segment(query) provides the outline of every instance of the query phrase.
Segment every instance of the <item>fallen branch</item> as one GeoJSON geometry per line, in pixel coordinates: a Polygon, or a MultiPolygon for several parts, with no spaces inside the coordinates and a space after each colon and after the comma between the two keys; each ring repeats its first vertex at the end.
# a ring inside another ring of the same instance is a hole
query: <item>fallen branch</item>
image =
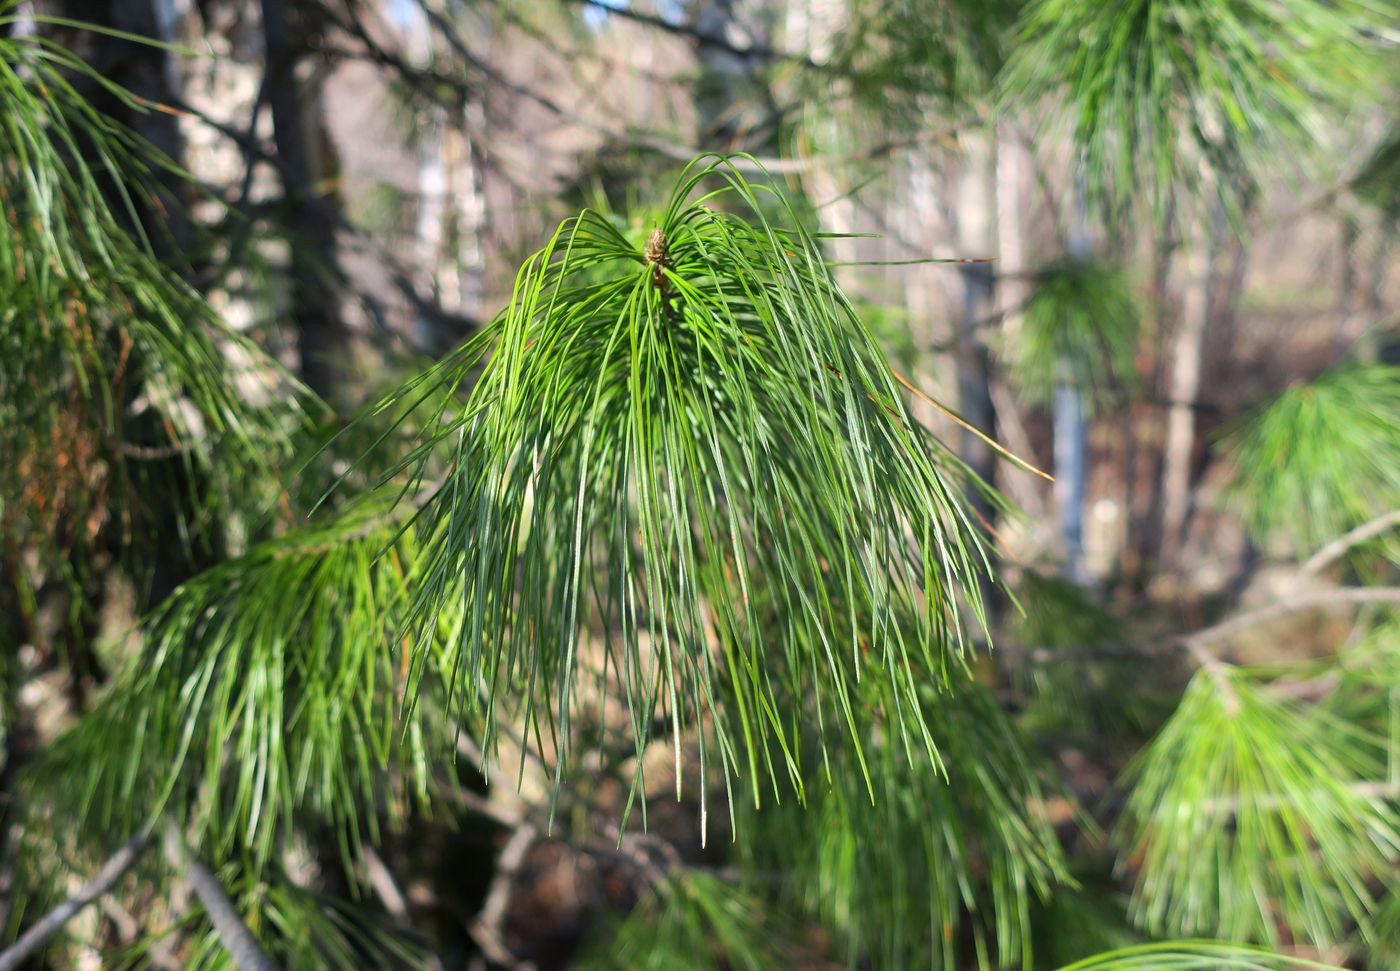
{"type": "Polygon", "coordinates": [[[14,943],[0,953],[0,971],[14,971],[20,967],[79,913],[107,893],[137,861],[151,842],[152,832],[146,831],[133,837],[106,861],[95,877],[24,932],[14,943]]]}

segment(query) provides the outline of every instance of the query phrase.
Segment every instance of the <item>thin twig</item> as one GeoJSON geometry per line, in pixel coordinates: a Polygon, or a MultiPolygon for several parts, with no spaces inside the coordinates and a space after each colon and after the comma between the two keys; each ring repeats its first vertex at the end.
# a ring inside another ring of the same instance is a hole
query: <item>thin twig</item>
{"type": "Polygon", "coordinates": [[[575,4],[586,6],[694,41],[698,46],[718,49],[740,58],[795,63],[815,71],[830,72],[832,67],[815,60],[808,54],[781,51],[764,44],[739,45],[721,35],[705,31],[682,22],[675,22],[654,14],[632,9],[625,5],[605,2],[601,0],[569,0],[575,4]]]}
{"type": "Polygon", "coordinates": [[[187,846],[177,824],[172,819],[166,819],[164,834],[164,849],[168,863],[181,873],[202,905],[224,950],[240,971],[281,971],[267,955],[246,925],[217,877],[187,846]]]}
{"type": "Polygon", "coordinates": [[[28,959],[80,912],[108,892],[137,861],[151,842],[152,833],[148,830],[134,836],[106,861],[95,877],[29,928],[9,947],[0,953],[0,971],[14,971],[26,963],[28,959]]]}

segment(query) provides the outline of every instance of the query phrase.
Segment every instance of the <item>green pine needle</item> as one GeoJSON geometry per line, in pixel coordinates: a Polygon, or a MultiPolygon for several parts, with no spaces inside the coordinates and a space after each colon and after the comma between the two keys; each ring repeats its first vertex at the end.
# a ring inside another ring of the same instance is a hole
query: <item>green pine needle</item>
{"type": "Polygon", "coordinates": [[[767,809],[741,818],[736,825],[744,873],[785,873],[779,901],[813,917],[836,934],[851,962],[869,954],[877,967],[1005,967],[1019,962],[1031,967],[1031,907],[1071,883],[1060,844],[1047,813],[1051,794],[1040,759],[986,688],[969,680],[948,691],[924,690],[920,706],[949,769],[944,777],[887,734],[887,722],[871,714],[880,708],[872,690],[861,721],[876,792],[872,800],[853,757],[840,751],[809,786],[809,805],[767,809]]]}
{"type": "MultiPolygon", "coordinates": [[[[1234,496],[1244,507],[1247,523],[1261,542],[1283,534],[1303,556],[1351,529],[1400,506],[1400,369],[1386,365],[1351,363],[1290,387],[1231,434],[1224,443],[1236,465],[1234,496]]],[[[1391,536],[1387,548],[1393,556],[1400,547],[1391,536]]]]}
{"type": "Polygon", "coordinates": [[[1253,683],[1238,669],[1202,670],[1191,683],[1175,715],[1128,771],[1131,790],[1121,828],[1126,861],[1138,871],[1133,915],[1151,933],[1212,934],[1231,941],[1277,943],[1283,926],[1296,938],[1322,946],[1345,940],[1354,921],[1365,931],[1375,904],[1371,880],[1392,870],[1400,841],[1389,807],[1352,785],[1385,779],[1384,742],[1336,720],[1320,709],[1304,709],[1253,683]]]}
{"type": "Polygon", "coordinates": [[[1381,56],[1375,33],[1393,24],[1394,6],[1386,0],[1133,0],[1097,4],[1079,0],[1035,0],[1027,6],[1013,56],[1002,78],[1006,96],[1021,105],[1039,105],[1041,118],[1057,117],[1039,102],[1061,98],[1072,123],[1090,196],[1109,199],[1123,213],[1145,198],[1161,213],[1174,193],[1202,191],[1213,180],[1216,192],[1231,193],[1266,169],[1278,172],[1279,161],[1327,143],[1328,106],[1346,106],[1381,56]]]}
{"type": "Polygon", "coordinates": [[[1245,946],[1209,941],[1171,941],[1138,945],[1100,954],[1063,967],[1058,971],[1343,971],[1333,965],[1245,946]]]}
{"type": "Polygon", "coordinates": [[[459,703],[485,710],[489,747],[496,703],[519,700],[536,739],[557,744],[560,777],[566,769],[574,711],[620,695],[640,754],[658,718],[670,727],[679,763],[682,737],[700,724],[711,726],[715,746],[702,751],[703,774],[718,762],[725,778],[803,780],[800,739],[779,701],[784,691],[829,712],[855,737],[854,695],[861,672],[889,687],[893,732],[935,750],[918,695],[923,684],[946,680],[966,659],[970,630],[984,626],[980,586],[990,564],[962,498],[965,476],[950,453],[910,416],[887,362],[831,276],[819,247],[775,188],[746,180],[728,159],[711,157],[687,167],[647,246],[640,247],[591,210],[571,219],[520,269],[511,303],[478,338],[401,393],[472,384],[463,413],[448,425],[458,447],[453,470],[421,513],[430,540],[411,609],[417,631],[431,626],[442,605],[458,599],[464,622],[450,650],[459,703]],[[753,592],[761,577],[784,606],[777,624],[761,622],[753,592]],[[795,224],[782,228],[767,213],[785,211],[795,224]]]}
{"type": "Polygon", "coordinates": [[[1005,352],[1011,363],[1013,376],[1021,392],[1036,403],[1049,404],[1057,386],[1067,383],[1100,407],[1108,405],[1115,393],[1131,386],[1136,378],[1135,359],[1141,320],[1139,304],[1121,268],[1072,258],[1037,270],[1020,326],[1005,352]]]}

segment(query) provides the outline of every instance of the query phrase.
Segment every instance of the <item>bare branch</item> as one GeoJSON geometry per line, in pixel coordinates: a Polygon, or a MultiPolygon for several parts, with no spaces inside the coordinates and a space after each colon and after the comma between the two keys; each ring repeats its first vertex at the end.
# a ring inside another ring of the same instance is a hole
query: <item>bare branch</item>
{"type": "Polygon", "coordinates": [[[104,864],[95,877],[24,932],[12,945],[0,953],[0,971],[14,971],[19,968],[81,911],[107,893],[138,860],[151,841],[152,833],[147,831],[134,836],[104,864]]]}
{"type": "MultiPolygon", "coordinates": [[[[417,4],[435,31],[464,65],[479,74],[487,81],[613,143],[631,144],[655,151],[668,158],[687,163],[706,152],[702,149],[645,131],[618,128],[583,117],[576,110],[527,85],[516,82],[472,52],[448,17],[424,0],[417,0],[417,4]]],[[[734,158],[731,163],[740,171],[750,173],[764,171],[772,175],[793,174],[878,161],[902,149],[934,142],[949,142],[961,131],[978,123],[978,119],[967,119],[955,124],[921,131],[883,141],[857,153],[844,156],[734,158]]],[[[428,69],[411,65],[399,54],[379,41],[352,18],[343,17],[327,8],[329,15],[363,47],[363,56],[411,82],[415,76],[421,77],[428,69]]],[[[454,93],[465,98],[472,90],[470,85],[433,72],[433,81],[453,87],[454,93]]],[[[612,12],[649,22],[649,15],[607,7],[612,12]]],[[[657,18],[659,24],[685,34],[690,31],[657,18]]],[[[335,51],[342,56],[356,56],[354,51],[335,51]]],[[[751,52],[762,55],[762,48],[751,52]]]]}
{"type": "Polygon", "coordinates": [[[1393,529],[1400,525],[1400,508],[1389,512],[1353,529],[1325,545],[1303,564],[1300,579],[1305,579],[1316,575],[1341,558],[1352,549],[1393,529]]]}
{"type": "Polygon", "coordinates": [[[1175,640],[1192,642],[1202,645],[1225,640],[1243,631],[1290,614],[1313,608],[1347,604],[1393,603],[1400,604],[1400,587],[1342,587],[1301,594],[1286,601],[1246,611],[1216,625],[1175,640]]]}
{"type": "Polygon", "coordinates": [[[741,58],[767,61],[794,62],[816,71],[832,71],[831,67],[815,60],[805,53],[784,52],[762,44],[739,45],[722,36],[707,32],[683,23],[676,23],[659,16],[601,0],[570,0],[573,4],[590,7],[694,41],[699,47],[717,49],[741,58]]]}
{"type": "Polygon", "coordinates": [[[1199,660],[1205,645],[1225,640],[1243,631],[1304,610],[1337,605],[1355,605],[1375,603],[1400,604],[1400,587],[1340,587],[1297,595],[1289,600],[1246,611],[1199,631],[1173,635],[1137,644],[1112,644],[1063,647],[998,647],[999,651],[1032,664],[1041,664],[1121,658],[1165,657],[1187,649],[1199,660]]]}
{"type": "Polygon", "coordinates": [[[225,951],[240,971],[280,971],[276,964],[269,958],[246,925],[215,874],[188,849],[175,821],[166,819],[164,835],[164,849],[168,863],[182,874],[201,903],[225,951]]]}

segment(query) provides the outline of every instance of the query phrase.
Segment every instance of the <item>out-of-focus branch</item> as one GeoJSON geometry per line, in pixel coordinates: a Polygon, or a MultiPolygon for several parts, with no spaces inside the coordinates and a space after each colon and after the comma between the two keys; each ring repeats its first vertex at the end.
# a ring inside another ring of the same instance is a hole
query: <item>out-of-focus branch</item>
{"type": "MultiPolygon", "coordinates": [[[[413,928],[407,900],[390,870],[373,846],[367,843],[362,848],[362,856],[369,884],[384,906],[389,915],[398,926],[411,931],[413,928]]],[[[442,961],[435,955],[430,955],[426,962],[427,971],[443,971],[442,961]]]]}
{"type": "Polygon", "coordinates": [[[1296,595],[1288,600],[1243,612],[1202,630],[1169,636],[1137,644],[1113,644],[1086,646],[1017,648],[1013,646],[997,648],[1014,658],[1035,664],[1119,658],[1137,658],[1172,655],[1186,649],[1199,659],[1209,645],[1225,640],[1243,631],[1303,610],[1338,605],[1355,605],[1379,603],[1400,604],[1400,587],[1341,587],[1296,595]]]}
{"type": "Polygon", "coordinates": [[[1302,610],[1345,604],[1400,603],[1400,587],[1342,587],[1296,595],[1285,601],[1246,611],[1215,625],[1175,640],[1203,645],[1225,640],[1245,630],[1302,610]]]}
{"type": "Polygon", "coordinates": [[[1389,512],[1355,528],[1326,544],[1303,564],[1300,578],[1308,578],[1316,575],[1341,558],[1352,549],[1393,529],[1400,525],[1400,508],[1389,512]]]}
{"type": "MultiPolygon", "coordinates": [[[[1344,783],[1342,787],[1347,794],[1366,801],[1389,801],[1400,799],[1400,784],[1389,782],[1365,782],[1344,783]]],[[[1310,793],[1289,795],[1275,794],[1256,796],[1249,801],[1254,808],[1265,810],[1275,810],[1291,804],[1314,800],[1318,794],[1310,793]]],[[[1200,804],[1208,812],[1234,815],[1238,812],[1243,800],[1237,796],[1206,799],[1200,804]]]]}
{"type": "Polygon", "coordinates": [[[137,861],[151,842],[152,834],[148,830],[134,836],[108,859],[96,876],[25,931],[12,945],[0,953],[0,971],[16,971],[35,953],[79,913],[109,891],[137,861]]]}
{"type": "MultiPolygon", "coordinates": [[[[474,53],[447,16],[424,0],[416,2],[437,35],[466,67],[499,88],[527,100],[574,125],[617,144],[629,144],[648,149],[678,161],[687,162],[704,153],[703,149],[647,132],[615,128],[583,117],[569,106],[509,78],[474,53]]],[[[810,171],[878,161],[899,150],[933,142],[946,141],[979,120],[967,119],[956,124],[887,139],[858,152],[842,156],[814,156],[803,158],[760,157],[734,159],[735,167],[745,172],[766,171],[772,174],[798,174],[810,171]]],[[[468,83],[411,63],[380,41],[355,20],[331,11],[336,24],[363,47],[361,57],[392,71],[412,86],[424,88],[414,81],[430,74],[434,83],[446,84],[459,98],[472,89],[468,83]]],[[[607,7],[614,12],[646,20],[650,15],[607,7]]],[[[326,49],[341,57],[356,56],[356,51],[326,49]]],[[[659,23],[685,33],[686,29],[658,19],[659,23]]]]}
{"type": "Polygon", "coordinates": [[[516,878],[537,835],[535,827],[529,823],[522,823],[512,833],[498,857],[496,870],[480,913],[470,928],[471,934],[489,960],[506,967],[513,968],[520,965],[518,958],[512,953],[505,941],[505,924],[516,878]]]}
{"type": "Polygon", "coordinates": [[[186,845],[177,823],[167,818],[164,830],[164,850],[168,863],[181,874],[202,905],[224,949],[240,971],[280,971],[275,963],[269,958],[244,922],[216,876],[186,845]]]}
{"type": "Polygon", "coordinates": [[[781,51],[764,44],[737,44],[722,36],[707,32],[683,23],[673,22],[657,15],[601,0],[567,0],[571,5],[589,7],[678,36],[695,41],[698,46],[721,50],[741,58],[799,64],[809,69],[817,71],[831,71],[831,66],[814,60],[807,54],[781,51]]]}

